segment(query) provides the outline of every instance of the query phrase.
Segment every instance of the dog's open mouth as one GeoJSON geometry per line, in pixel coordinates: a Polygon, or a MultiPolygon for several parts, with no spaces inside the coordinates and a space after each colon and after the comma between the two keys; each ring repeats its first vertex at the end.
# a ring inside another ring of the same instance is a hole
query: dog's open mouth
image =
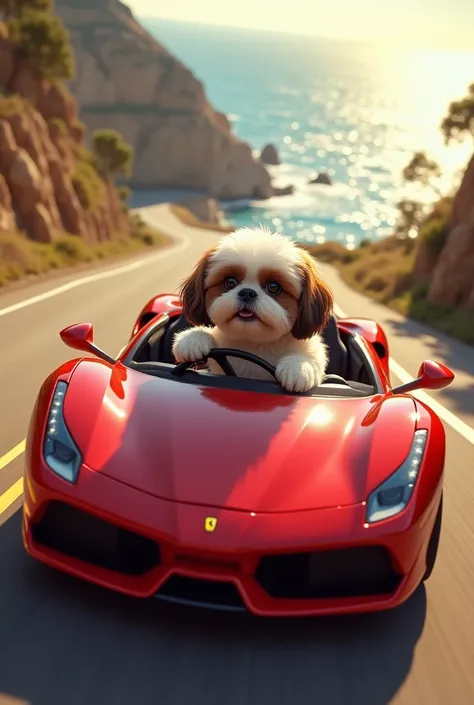
{"type": "Polygon", "coordinates": [[[248,308],[244,307],[237,312],[235,317],[241,320],[249,321],[258,319],[254,311],[248,308]]]}

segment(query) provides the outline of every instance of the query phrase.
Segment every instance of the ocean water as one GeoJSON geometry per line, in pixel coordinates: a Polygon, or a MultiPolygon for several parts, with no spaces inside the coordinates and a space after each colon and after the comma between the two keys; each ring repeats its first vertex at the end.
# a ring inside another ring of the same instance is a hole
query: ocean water
{"type": "Polygon", "coordinates": [[[473,148],[472,141],[446,148],[439,130],[439,124],[450,101],[462,97],[474,79],[474,53],[398,50],[373,44],[351,43],[240,29],[215,27],[161,20],[141,19],[148,30],[191,69],[205,85],[208,97],[215,108],[229,115],[236,134],[258,151],[269,141],[278,148],[282,165],[271,170],[277,185],[295,185],[294,195],[275,198],[227,215],[230,221],[238,225],[263,224],[299,240],[312,242],[341,241],[351,250],[363,239],[377,239],[392,233],[397,215],[396,203],[404,196],[427,201],[434,199],[432,190],[402,183],[401,171],[416,150],[424,150],[443,167],[443,177],[438,185],[445,190],[453,187],[473,148]],[[319,171],[329,172],[333,180],[333,186],[308,185],[308,180],[319,171]]]}

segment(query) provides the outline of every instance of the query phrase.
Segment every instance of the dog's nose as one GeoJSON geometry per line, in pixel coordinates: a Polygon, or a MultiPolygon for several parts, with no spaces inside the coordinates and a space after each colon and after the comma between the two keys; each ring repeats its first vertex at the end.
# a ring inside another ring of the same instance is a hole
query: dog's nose
{"type": "Polygon", "coordinates": [[[248,288],[244,288],[239,291],[238,295],[239,299],[240,299],[246,303],[248,303],[252,301],[257,298],[257,293],[254,289],[248,288]]]}

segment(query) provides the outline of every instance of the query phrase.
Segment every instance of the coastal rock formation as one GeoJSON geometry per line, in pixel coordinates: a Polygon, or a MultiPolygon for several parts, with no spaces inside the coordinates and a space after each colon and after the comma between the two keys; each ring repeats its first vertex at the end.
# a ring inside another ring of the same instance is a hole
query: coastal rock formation
{"type": "Polygon", "coordinates": [[[91,243],[114,238],[117,233],[127,233],[129,225],[118,197],[110,183],[95,170],[83,145],[83,129],[77,122],[77,108],[74,100],[60,84],[52,84],[38,77],[33,69],[19,54],[14,44],[8,40],[6,29],[0,23],[0,94],[0,132],[0,232],[12,232],[17,229],[23,230],[34,241],[49,243],[65,232],[79,236],[91,243]],[[96,204],[84,201],[84,180],[88,177],[94,179],[96,204]]]}
{"type": "Polygon", "coordinates": [[[222,217],[218,201],[212,198],[198,197],[191,197],[193,198],[188,198],[179,203],[179,205],[185,208],[193,214],[201,222],[219,225],[222,221],[222,217]]]}
{"type": "Polygon", "coordinates": [[[431,274],[431,279],[428,291],[428,300],[435,304],[460,306],[464,305],[474,308],[474,156],[467,167],[460,187],[453,201],[452,214],[449,234],[431,274]]]}
{"type": "Polygon", "coordinates": [[[10,191],[4,178],[0,173],[0,232],[10,232],[14,230],[16,226],[15,215],[13,209],[10,191]]]}
{"type": "Polygon", "coordinates": [[[474,223],[474,154],[466,167],[461,183],[454,200],[452,209],[451,226],[453,229],[457,226],[464,223],[474,223]]]}
{"type": "Polygon", "coordinates": [[[474,308],[474,223],[461,223],[452,230],[445,246],[434,269],[428,292],[428,300],[432,303],[443,305],[466,306],[474,308]]]}
{"type": "Polygon", "coordinates": [[[274,186],[273,189],[273,195],[276,196],[282,196],[293,195],[295,189],[294,185],[290,184],[288,184],[288,185],[280,187],[274,186]]]}
{"type": "Polygon", "coordinates": [[[271,165],[280,165],[280,159],[276,147],[272,144],[267,144],[262,150],[260,156],[260,160],[262,164],[271,165]]]}
{"type": "Polygon", "coordinates": [[[328,174],[324,172],[320,172],[315,178],[310,179],[308,183],[311,184],[317,184],[332,185],[333,181],[332,183],[331,177],[328,174]]]}
{"type": "Polygon", "coordinates": [[[76,58],[76,76],[70,87],[80,106],[80,115],[90,132],[103,127],[117,130],[134,149],[134,169],[132,183],[134,187],[180,187],[202,190],[217,198],[267,198],[272,194],[270,177],[264,166],[253,157],[250,147],[236,138],[225,115],[215,111],[207,100],[202,83],[178,60],[148,34],[134,18],[129,8],[117,0],[56,0],[55,10],[69,31],[76,58]]]}

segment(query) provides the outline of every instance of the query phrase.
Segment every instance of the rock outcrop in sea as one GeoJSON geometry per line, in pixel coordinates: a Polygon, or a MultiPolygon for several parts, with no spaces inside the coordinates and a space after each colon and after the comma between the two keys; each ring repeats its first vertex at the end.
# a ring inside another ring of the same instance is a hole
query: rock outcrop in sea
{"type": "Polygon", "coordinates": [[[272,143],[265,145],[260,154],[260,160],[262,164],[271,165],[276,166],[281,164],[278,152],[276,148],[272,143]]]}
{"type": "Polygon", "coordinates": [[[308,183],[311,184],[315,184],[332,185],[332,180],[330,176],[330,175],[325,172],[320,172],[318,175],[313,178],[310,179],[308,183]]]}

